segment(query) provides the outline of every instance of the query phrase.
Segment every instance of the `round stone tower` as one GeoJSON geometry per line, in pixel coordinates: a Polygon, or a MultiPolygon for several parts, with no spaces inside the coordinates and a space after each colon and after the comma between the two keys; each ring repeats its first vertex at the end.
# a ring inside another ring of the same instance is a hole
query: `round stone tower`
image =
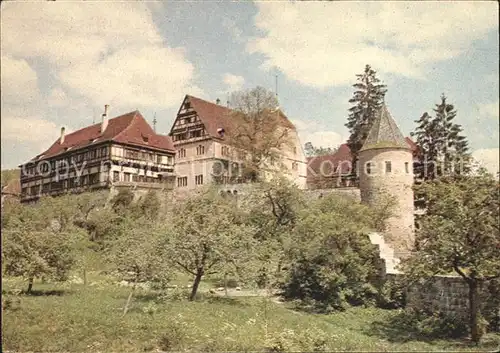
{"type": "Polygon", "coordinates": [[[361,201],[374,207],[381,207],[389,202],[393,203],[391,217],[387,220],[384,235],[385,242],[392,246],[397,257],[404,257],[414,245],[414,216],[413,181],[413,164],[412,151],[398,127],[384,104],[378,113],[366,140],[358,155],[359,165],[359,174],[361,201]]]}

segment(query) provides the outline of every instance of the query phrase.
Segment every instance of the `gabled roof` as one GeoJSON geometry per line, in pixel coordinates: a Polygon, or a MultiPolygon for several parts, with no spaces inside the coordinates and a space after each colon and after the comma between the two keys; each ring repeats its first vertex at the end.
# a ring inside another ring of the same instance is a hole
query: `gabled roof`
{"type": "MultiPolygon", "coordinates": [[[[228,108],[224,106],[207,101],[187,94],[183,102],[189,101],[192,107],[204,125],[207,133],[213,138],[221,139],[217,131],[220,128],[224,129],[225,134],[229,134],[237,127],[237,122],[235,121],[234,110],[228,108]]],[[[279,111],[281,123],[286,127],[295,130],[295,127],[281,110],[279,111]]]]}
{"type": "Polygon", "coordinates": [[[154,131],[138,110],[110,119],[106,128],[101,134],[101,123],[95,124],[65,135],[64,141],[61,145],[60,138],[56,140],[49,149],[34,158],[43,159],[54,156],[66,152],[67,150],[80,148],[99,143],[109,141],[171,151],[175,151],[170,137],[157,134],[154,131]]]}
{"type": "Polygon", "coordinates": [[[386,148],[390,148],[411,149],[395,122],[388,110],[385,104],[383,104],[375,119],[363,146],[360,151],[371,149],[386,148]]]}

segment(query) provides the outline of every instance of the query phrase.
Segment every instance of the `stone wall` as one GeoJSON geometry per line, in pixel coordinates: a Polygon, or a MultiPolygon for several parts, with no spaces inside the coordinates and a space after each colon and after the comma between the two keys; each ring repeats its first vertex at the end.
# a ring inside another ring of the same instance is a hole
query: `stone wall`
{"type": "Polygon", "coordinates": [[[330,194],[334,194],[342,196],[348,196],[359,202],[361,199],[360,193],[360,189],[355,187],[345,187],[344,188],[340,188],[318,189],[310,189],[304,190],[306,196],[315,199],[319,198],[321,196],[325,196],[330,194]]]}
{"type": "MultiPolygon", "coordinates": [[[[407,289],[406,300],[407,307],[429,310],[433,312],[440,312],[467,320],[468,316],[468,287],[465,281],[461,277],[455,276],[434,276],[432,279],[415,285],[407,289]]],[[[481,311],[486,320],[492,325],[498,325],[500,317],[500,297],[499,288],[495,287],[494,283],[484,284],[480,294],[482,306],[481,311]]]]}

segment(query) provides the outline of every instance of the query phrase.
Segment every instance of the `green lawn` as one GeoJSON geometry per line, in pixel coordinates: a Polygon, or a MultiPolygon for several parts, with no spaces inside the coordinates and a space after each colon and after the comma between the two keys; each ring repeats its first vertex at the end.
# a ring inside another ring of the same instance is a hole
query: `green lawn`
{"type": "MultiPolygon", "coordinates": [[[[224,351],[262,351],[268,349],[302,351],[322,350],[333,351],[490,351],[498,346],[500,336],[489,334],[480,347],[469,346],[466,342],[457,340],[428,340],[416,337],[394,322],[401,312],[369,308],[356,308],[329,315],[309,314],[292,310],[288,304],[280,304],[261,298],[224,298],[207,296],[198,302],[189,302],[173,295],[161,298],[156,292],[142,290],[137,292],[128,315],[122,317],[122,311],[130,289],[100,282],[100,286],[86,286],[74,284],[35,284],[33,296],[19,295],[20,303],[14,302],[11,307],[3,311],[2,329],[3,351],[74,352],[144,352],[161,350],[224,351]]],[[[19,286],[18,282],[3,279],[3,289],[6,293],[19,286]]]]}

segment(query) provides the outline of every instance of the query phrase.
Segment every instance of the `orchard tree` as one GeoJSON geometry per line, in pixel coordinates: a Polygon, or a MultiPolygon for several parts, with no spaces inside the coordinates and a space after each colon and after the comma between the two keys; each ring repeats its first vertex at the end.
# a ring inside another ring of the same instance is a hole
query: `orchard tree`
{"type": "Polygon", "coordinates": [[[163,246],[166,250],[165,260],[169,262],[176,268],[181,271],[194,276],[192,290],[189,299],[194,300],[203,276],[217,273],[222,274],[227,272],[229,267],[237,268],[245,265],[252,257],[252,253],[255,249],[252,229],[244,223],[234,199],[220,194],[214,187],[209,189],[202,190],[175,205],[172,216],[168,221],[171,227],[165,234],[163,246]]]}
{"type": "Polygon", "coordinates": [[[252,181],[260,180],[264,171],[269,169],[273,166],[281,166],[281,150],[287,148],[291,149],[290,131],[294,127],[279,109],[276,95],[260,86],[250,90],[236,92],[231,95],[231,106],[233,110],[231,114],[232,126],[227,136],[228,142],[233,147],[232,151],[235,158],[239,156],[243,157],[243,178],[252,181]]]}
{"type": "Polygon", "coordinates": [[[170,278],[171,272],[165,260],[164,248],[161,247],[160,234],[162,233],[157,223],[152,223],[149,218],[134,219],[128,216],[120,225],[122,229],[120,233],[120,237],[113,242],[110,253],[108,258],[122,280],[124,280],[132,284],[130,293],[123,311],[124,316],[127,312],[134,292],[138,284],[142,282],[156,282],[160,284],[165,284],[170,278]]]}
{"type": "Polygon", "coordinates": [[[358,153],[367,137],[376,115],[382,104],[387,90],[385,85],[381,84],[379,79],[377,78],[376,71],[372,69],[370,65],[366,65],[363,73],[357,75],[357,81],[353,86],[355,90],[353,96],[348,102],[353,105],[349,110],[348,120],[345,125],[349,130],[350,136],[347,142],[353,156],[353,166],[356,162],[358,153]]]}
{"type": "MultiPolygon", "coordinates": [[[[3,210],[8,213],[2,220],[2,262],[5,275],[24,277],[28,282],[27,293],[31,292],[35,278],[48,278],[56,280],[65,280],[75,260],[73,242],[79,230],[64,222],[66,215],[54,219],[54,214],[58,211],[54,207],[53,199],[49,197],[41,200],[35,205],[18,205],[12,210],[7,209],[3,210]]],[[[61,214],[66,213],[61,209],[61,214]]]]}
{"type": "Polygon", "coordinates": [[[274,286],[281,276],[282,267],[286,265],[285,251],[290,240],[290,235],[296,224],[298,213],[306,206],[306,202],[300,190],[284,177],[276,177],[269,181],[261,183],[253,189],[241,204],[241,208],[245,210],[247,216],[246,221],[255,230],[254,237],[258,242],[260,249],[256,255],[259,267],[258,282],[259,286],[274,286]]]}
{"type": "Polygon", "coordinates": [[[417,249],[409,260],[403,264],[405,273],[412,279],[429,278],[436,274],[448,274],[453,272],[462,277],[469,289],[469,297],[470,331],[472,340],[477,343],[480,339],[483,331],[481,327],[481,304],[479,295],[482,284],[500,277],[500,235],[498,215],[500,211],[499,206],[499,184],[488,174],[457,178],[451,177],[442,178],[432,181],[426,182],[417,187],[426,195],[426,213],[420,219],[416,234],[417,249]]]}
{"type": "Polygon", "coordinates": [[[460,124],[455,123],[457,112],[453,105],[448,103],[444,93],[441,97],[441,102],[434,109],[435,116],[433,117],[426,112],[422,116],[419,120],[415,121],[417,124],[415,131],[411,133],[419,149],[418,160],[415,170],[416,177],[421,180],[431,180],[444,175],[463,175],[469,172],[472,161],[469,151],[466,137],[462,134],[463,130],[460,124]]]}

